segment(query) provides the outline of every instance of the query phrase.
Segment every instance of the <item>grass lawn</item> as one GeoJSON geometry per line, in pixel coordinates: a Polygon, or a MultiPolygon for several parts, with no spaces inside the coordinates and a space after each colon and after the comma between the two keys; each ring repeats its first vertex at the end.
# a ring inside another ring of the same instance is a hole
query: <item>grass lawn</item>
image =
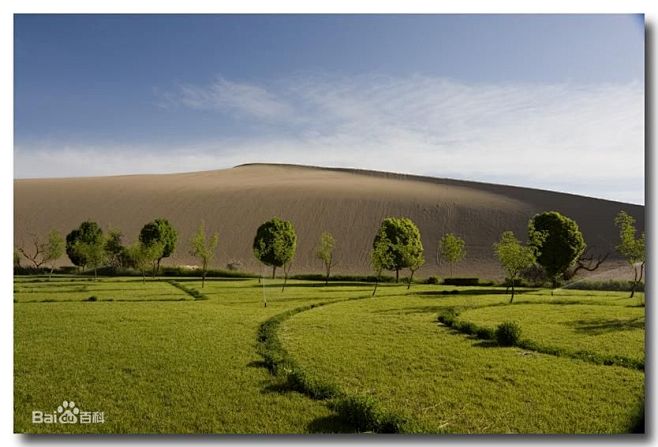
{"type": "MultiPolygon", "coordinates": [[[[370,299],[371,284],[336,283],[326,287],[314,282],[292,281],[283,294],[278,281],[211,279],[202,291],[209,299],[197,300],[167,282],[125,278],[103,278],[96,282],[74,277],[55,277],[52,281],[18,276],[15,281],[14,327],[15,344],[14,363],[15,431],[34,433],[298,433],[354,431],[323,402],[286,389],[265,369],[257,352],[257,330],[262,323],[280,313],[312,303],[336,302],[295,315],[281,325],[280,336],[289,352],[313,374],[334,382],[349,393],[374,395],[391,410],[410,416],[424,432],[626,432],[637,403],[644,393],[644,372],[616,366],[598,366],[581,361],[525,352],[518,349],[491,347],[437,324],[436,315],[447,306],[474,306],[461,315],[493,324],[503,311],[517,312],[522,329],[535,318],[533,309],[550,308],[545,324],[563,325],[560,310],[579,309],[570,320],[633,318],[645,309],[625,307],[621,294],[563,292],[556,298],[537,292],[519,295],[518,305],[476,308],[508,301],[498,289],[415,286],[408,292],[405,286],[381,285],[376,298],[370,299]],[[32,410],[52,411],[65,400],[73,400],[83,411],[104,411],[104,424],[31,424],[32,410]],[[442,295],[440,291],[460,289],[459,295],[442,295]],[[96,302],[84,301],[91,295],[98,297],[96,302]],[[581,304],[560,306],[561,301],[581,304]],[[340,302],[362,296],[363,300],[340,302]]],[[[641,354],[642,347],[625,341],[629,330],[613,328],[596,342],[628,356],[641,354]]],[[[566,326],[562,333],[552,334],[555,343],[575,343],[594,336],[566,326]]],[[[187,287],[201,290],[201,281],[176,279],[187,287]]],[[[543,337],[540,327],[534,335],[528,330],[527,336],[543,337]]]]}
{"type": "MultiPolygon", "coordinates": [[[[281,337],[290,354],[311,374],[332,382],[348,393],[374,396],[390,411],[407,416],[416,421],[422,432],[478,433],[625,433],[632,422],[632,416],[644,393],[644,375],[642,371],[614,366],[600,366],[581,361],[524,351],[516,348],[501,348],[464,335],[436,323],[436,313],[447,307],[472,307],[507,303],[508,297],[498,294],[475,294],[472,288],[469,295],[442,295],[416,288],[416,294],[406,295],[405,289],[386,286],[383,290],[399,290],[399,296],[382,296],[371,299],[333,304],[295,315],[284,324],[281,337]]],[[[614,319],[618,314],[626,315],[629,309],[623,305],[625,293],[596,298],[581,293],[552,297],[545,292],[522,295],[520,302],[562,302],[560,309],[565,314],[573,313],[571,320],[614,319]],[[588,305],[573,306],[566,303],[588,301],[594,303],[599,299],[620,304],[610,306],[591,304],[595,314],[589,314],[588,305]]],[[[459,316],[494,310],[504,316],[505,310],[531,313],[543,307],[539,303],[468,310],[459,316]]],[[[563,331],[562,335],[553,334],[555,343],[577,343],[579,338],[585,340],[592,335],[563,331]]],[[[614,343],[621,355],[637,355],[638,343],[622,348],[623,343],[614,343]]],[[[625,340],[626,332],[623,326],[606,334],[612,340],[616,334],[625,340]]],[[[549,322],[552,315],[544,315],[549,322]]]]}

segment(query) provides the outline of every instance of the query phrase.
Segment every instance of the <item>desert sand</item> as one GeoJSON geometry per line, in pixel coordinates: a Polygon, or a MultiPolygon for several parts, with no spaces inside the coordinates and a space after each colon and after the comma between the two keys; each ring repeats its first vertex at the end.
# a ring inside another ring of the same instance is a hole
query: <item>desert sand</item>
{"type": "MultiPolygon", "coordinates": [[[[97,221],[104,228],[118,228],[123,231],[126,244],[135,241],[142,225],[158,217],[167,218],[179,231],[179,245],[174,256],[163,261],[163,265],[193,265],[197,263],[188,253],[188,240],[201,221],[205,219],[207,230],[220,232],[220,245],[213,267],[224,268],[229,261],[241,261],[242,270],[259,273],[265,269],[252,255],[251,247],[257,226],[274,216],[292,221],[298,233],[298,249],[291,273],[321,273],[323,264],[314,257],[314,248],[322,231],[330,231],[337,240],[335,273],[367,274],[371,272],[368,255],[376,229],[383,218],[391,216],[407,216],[417,223],[422,234],[427,262],[417,276],[448,275],[448,266],[436,264],[436,248],[442,233],[453,232],[461,235],[467,242],[467,258],[453,270],[455,276],[503,277],[490,248],[502,231],[510,230],[525,240],[528,219],[538,212],[556,210],[576,220],[584,234],[587,244],[597,253],[610,252],[610,260],[597,273],[597,277],[625,277],[629,272],[614,251],[618,236],[613,221],[617,211],[624,210],[634,216],[640,229],[644,230],[644,206],[534,189],[463,181],[358,170],[265,164],[248,164],[229,169],[189,173],[45,179],[15,179],[14,205],[15,245],[29,244],[33,233],[44,238],[51,228],[65,235],[85,219],[97,221]]],[[[67,258],[62,258],[61,266],[70,264],[67,258]]]]}

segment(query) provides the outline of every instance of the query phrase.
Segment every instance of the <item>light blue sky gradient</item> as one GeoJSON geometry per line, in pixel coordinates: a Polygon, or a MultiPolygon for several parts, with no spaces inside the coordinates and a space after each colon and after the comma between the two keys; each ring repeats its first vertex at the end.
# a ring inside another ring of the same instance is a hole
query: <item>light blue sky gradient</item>
{"type": "Polygon", "coordinates": [[[333,15],[319,16],[297,15],[16,15],[15,20],[15,177],[71,176],[215,169],[246,162],[286,162],[376,169],[532,186],[643,204],[644,134],[644,17],[625,15],[333,15]]]}

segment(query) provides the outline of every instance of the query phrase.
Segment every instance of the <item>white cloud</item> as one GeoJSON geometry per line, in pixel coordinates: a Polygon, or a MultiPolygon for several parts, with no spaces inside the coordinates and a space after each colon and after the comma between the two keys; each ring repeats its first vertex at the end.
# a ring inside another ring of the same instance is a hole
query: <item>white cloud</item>
{"type": "Polygon", "coordinates": [[[267,123],[278,129],[267,134],[195,141],[183,145],[157,146],[73,146],[63,149],[54,143],[16,148],[16,177],[87,175],[215,169],[248,162],[279,162],[363,168],[467,179],[545,188],[639,203],[644,202],[644,92],[641,83],[584,85],[562,84],[469,84],[424,76],[398,78],[372,75],[352,77],[305,75],[264,84],[238,83],[220,79],[208,86],[186,85],[162,96],[168,104],[236,118],[252,124],[267,123]]]}

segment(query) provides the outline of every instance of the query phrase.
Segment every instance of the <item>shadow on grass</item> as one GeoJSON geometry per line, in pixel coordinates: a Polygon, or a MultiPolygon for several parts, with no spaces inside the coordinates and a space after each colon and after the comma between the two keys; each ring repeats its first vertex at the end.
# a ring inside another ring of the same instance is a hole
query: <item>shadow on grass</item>
{"type": "Polygon", "coordinates": [[[432,313],[436,313],[440,311],[445,309],[445,307],[439,306],[418,306],[414,307],[396,308],[376,310],[372,310],[369,312],[376,314],[387,314],[396,315],[394,314],[402,315],[413,314],[432,313]]]}
{"type": "MultiPolygon", "coordinates": [[[[375,283],[359,282],[330,282],[328,286],[323,283],[290,283],[286,284],[285,288],[327,288],[329,291],[332,286],[345,287],[349,286],[358,287],[373,287],[375,283]]],[[[266,279],[264,284],[257,284],[250,286],[254,288],[281,288],[283,284],[283,281],[278,279],[276,280],[266,279]]]]}
{"type": "Polygon", "coordinates": [[[473,347],[484,348],[497,348],[501,347],[496,341],[492,340],[481,340],[474,336],[469,337],[475,340],[480,340],[478,341],[472,345],[473,347]]]}
{"type": "Polygon", "coordinates": [[[193,299],[184,298],[170,299],[117,299],[111,298],[94,300],[84,299],[79,299],[75,300],[67,299],[52,300],[54,299],[22,301],[14,301],[14,303],[23,304],[32,304],[55,303],[91,303],[89,304],[107,302],[112,303],[116,302],[123,303],[134,303],[157,302],[181,302],[185,301],[190,302],[196,301],[193,299]]]}
{"type": "Polygon", "coordinates": [[[337,433],[341,434],[350,433],[355,433],[355,429],[337,414],[332,414],[332,415],[320,417],[315,419],[308,424],[306,428],[311,433],[319,434],[322,433],[332,434],[337,433]]]}
{"type": "Polygon", "coordinates": [[[594,335],[598,335],[612,332],[633,330],[645,328],[645,322],[643,316],[630,319],[606,319],[602,318],[598,319],[582,320],[575,320],[568,323],[567,324],[575,329],[575,331],[583,334],[594,335]]]}
{"type": "MultiPolygon", "coordinates": [[[[415,292],[416,295],[436,296],[465,295],[473,296],[486,295],[510,295],[510,292],[505,290],[504,288],[492,288],[490,289],[475,289],[459,290],[455,289],[451,290],[433,291],[425,291],[415,292]]],[[[524,290],[515,290],[515,296],[536,292],[540,289],[526,289],[524,290]]]]}

